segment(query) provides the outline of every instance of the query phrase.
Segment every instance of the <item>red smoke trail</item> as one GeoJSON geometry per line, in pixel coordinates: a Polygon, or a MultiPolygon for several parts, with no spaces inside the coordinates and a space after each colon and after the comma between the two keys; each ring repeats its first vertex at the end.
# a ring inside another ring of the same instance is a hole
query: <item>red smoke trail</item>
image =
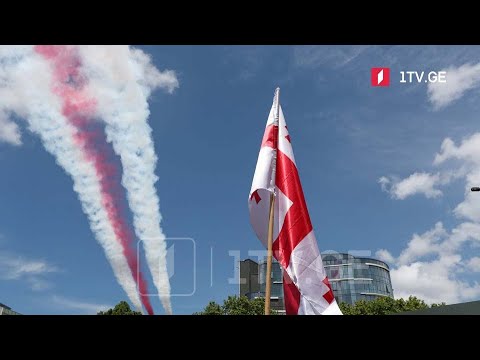
{"type": "Polygon", "coordinates": [[[111,147],[107,145],[103,131],[91,120],[96,104],[95,100],[88,97],[85,91],[86,80],[80,73],[81,63],[73,48],[65,46],[40,46],[35,46],[35,51],[54,63],[54,81],[53,92],[63,100],[62,113],[77,130],[74,141],[83,150],[85,158],[94,165],[101,189],[103,204],[118,241],[122,244],[123,251],[133,276],[140,290],[141,300],[148,314],[152,315],[153,311],[148,297],[141,294],[148,294],[148,289],[142,273],[138,273],[138,260],[133,248],[134,238],[121,212],[122,206],[122,190],[119,183],[119,168],[110,160],[114,155],[111,147]]]}

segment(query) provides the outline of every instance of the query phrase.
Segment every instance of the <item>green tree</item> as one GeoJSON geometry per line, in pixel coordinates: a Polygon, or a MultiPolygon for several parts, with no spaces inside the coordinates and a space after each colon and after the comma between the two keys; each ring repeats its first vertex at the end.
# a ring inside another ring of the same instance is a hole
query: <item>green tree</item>
{"type": "MultiPolygon", "coordinates": [[[[202,312],[196,313],[193,315],[263,315],[265,303],[264,298],[258,298],[251,300],[244,296],[239,297],[235,296],[229,296],[228,299],[224,300],[223,305],[220,305],[213,301],[212,301],[206,306],[202,312]]],[[[277,311],[271,310],[271,315],[276,315],[277,311]]]]}
{"type": "Polygon", "coordinates": [[[142,313],[140,312],[134,311],[130,308],[129,304],[125,301],[120,301],[112,310],[112,308],[105,311],[101,311],[96,314],[99,315],[142,315],[142,313]]]}
{"type": "Polygon", "coordinates": [[[223,315],[223,311],[222,306],[213,301],[211,301],[205,308],[203,312],[203,314],[208,315],[223,315]]]}
{"type": "Polygon", "coordinates": [[[424,309],[432,307],[441,306],[445,305],[445,303],[428,305],[424,301],[413,296],[410,296],[407,300],[401,299],[393,299],[389,297],[380,297],[371,301],[359,300],[352,305],[347,303],[340,303],[340,308],[344,315],[384,315],[424,309]]]}

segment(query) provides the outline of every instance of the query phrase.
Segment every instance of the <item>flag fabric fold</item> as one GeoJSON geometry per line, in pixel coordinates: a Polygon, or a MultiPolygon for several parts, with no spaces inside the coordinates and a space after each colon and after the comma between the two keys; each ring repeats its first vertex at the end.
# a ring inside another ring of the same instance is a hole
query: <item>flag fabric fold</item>
{"type": "Polygon", "coordinates": [[[278,102],[278,90],[277,90],[267,123],[259,154],[248,200],[251,224],[257,236],[266,248],[268,241],[267,235],[269,218],[270,195],[273,191],[275,196],[274,211],[273,256],[281,264],[283,271],[284,302],[287,315],[318,314],[331,315],[342,314],[335,299],[328,279],[325,272],[310,219],[292,149],[291,140],[281,107],[278,102]],[[278,120],[276,117],[278,105],[278,120]]]}

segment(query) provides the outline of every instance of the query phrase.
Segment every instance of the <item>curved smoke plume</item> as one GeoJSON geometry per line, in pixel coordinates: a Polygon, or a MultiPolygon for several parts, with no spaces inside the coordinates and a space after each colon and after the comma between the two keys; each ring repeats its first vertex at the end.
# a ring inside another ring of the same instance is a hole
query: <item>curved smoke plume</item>
{"type": "Polygon", "coordinates": [[[82,59],[82,68],[89,80],[89,91],[98,102],[97,111],[99,116],[106,124],[107,139],[112,142],[115,152],[120,156],[123,168],[122,184],[126,188],[128,201],[134,216],[134,225],[137,236],[142,240],[148,264],[163,305],[167,313],[171,313],[169,280],[166,265],[166,249],[165,236],[160,226],[161,216],[159,209],[159,200],[154,186],[158,179],[155,173],[157,159],[151,134],[152,130],[148,124],[149,110],[147,101],[152,91],[158,88],[164,88],[171,93],[178,85],[178,81],[173,71],[159,72],[153,65],[149,57],[142,51],[128,47],[116,46],[83,46],[78,49],[82,59]]]}
{"type": "Polygon", "coordinates": [[[141,300],[150,314],[151,310],[147,296],[140,297],[136,289],[136,279],[142,295],[147,293],[146,286],[137,270],[136,258],[132,255],[130,246],[133,239],[119,211],[118,192],[112,181],[112,164],[107,162],[98,131],[89,127],[88,119],[95,117],[105,121],[105,132],[115,151],[120,157],[123,168],[122,183],[127,190],[127,197],[134,216],[135,233],[144,243],[147,260],[166,312],[171,313],[169,294],[170,289],[165,260],[166,250],[165,237],[160,227],[159,201],[154,186],[158,178],[154,175],[156,160],[150,127],[147,122],[149,113],[147,99],[155,88],[164,87],[171,91],[179,84],[172,71],[159,72],[142,51],[125,46],[118,47],[102,46],[30,47],[0,47],[0,115],[8,116],[13,113],[27,120],[29,129],[40,136],[45,147],[72,178],[84,211],[88,216],[92,230],[103,248],[119,282],[136,308],[141,309],[141,300]]]}

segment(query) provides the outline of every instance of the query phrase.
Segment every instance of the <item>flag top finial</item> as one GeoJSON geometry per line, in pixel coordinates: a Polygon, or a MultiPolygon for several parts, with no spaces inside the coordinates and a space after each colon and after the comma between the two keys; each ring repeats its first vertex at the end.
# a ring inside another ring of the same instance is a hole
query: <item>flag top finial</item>
{"type": "Polygon", "coordinates": [[[277,127],[278,126],[279,120],[279,106],[280,88],[278,87],[276,87],[274,95],[274,123],[277,127]]]}

